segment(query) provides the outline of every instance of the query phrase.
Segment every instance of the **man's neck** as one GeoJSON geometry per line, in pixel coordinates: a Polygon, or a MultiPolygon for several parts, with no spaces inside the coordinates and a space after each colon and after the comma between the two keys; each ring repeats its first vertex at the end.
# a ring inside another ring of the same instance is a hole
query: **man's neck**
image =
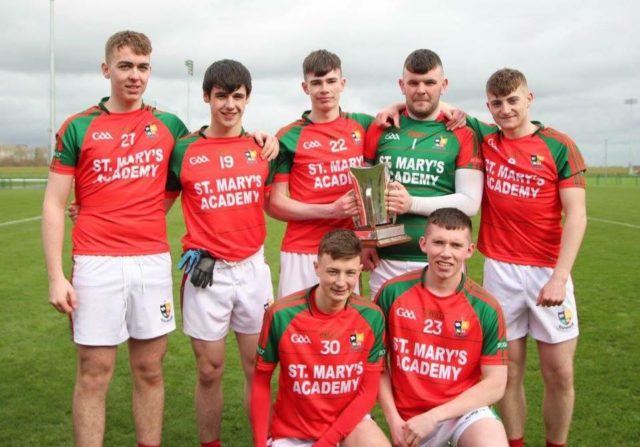
{"type": "Polygon", "coordinates": [[[525,124],[515,129],[503,129],[503,132],[506,138],[511,139],[516,139],[521,138],[525,136],[531,135],[538,130],[538,126],[529,121],[525,124]]]}
{"type": "Polygon", "coordinates": [[[446,297],[455,293],[462,280],[463,275],[462,270],[450,278],[444,279],[439,278],[428,269],[426,276],[426,288],[434,295],[440,297],[446,297]]]}
{"type": "Polygon", "coordinates": [[[339,311],[344,308],[344,303],[336,302],[326,299],[322,291],[318,286],[315,293],[315,304],[318,309],[324,314],[331,314],[339,311]]]}
{"type": "Polygon", "coordinates": [[[119,101],[112,96],[104,103],[104,107],[110,112],[117,113],[125,113],[141,109],[143,103],[142,99],[132,102],[125,102],[119,101]]]}
{"type": "Polygon", "coordinates": [[[207,137],[214,138],[224,138],[237,137],[241,135],[242,131],[242,127],[241,123],[232,127],[225,127],[214,124],[216,123],[211,123],[204,132],[207,137]]]}
{"type": "Polygon", "coordinates": [[[437,118],[440,114],[440,109],[438,106],[431,114],[423,118],[414,116],[409,110],[408,113],[409,117],[417,121],[433,121],[437,119],[437,118]]]}
{"type": "Polygon", "coordinates": [[[336,108],[330,110],[326,112],[312,109],[311,113],[308,116],[309,120],[314,123],[324,123],[333,121],[340,116],[340,108],[336,108]]]}

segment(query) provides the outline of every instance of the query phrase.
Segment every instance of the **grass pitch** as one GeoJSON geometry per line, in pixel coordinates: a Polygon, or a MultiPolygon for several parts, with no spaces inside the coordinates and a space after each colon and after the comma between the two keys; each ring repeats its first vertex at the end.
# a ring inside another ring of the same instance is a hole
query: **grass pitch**
{"type": "MultiPolygon", "coordinates": [[[[573,273],[580,315],[581,336],[576,357],[576,406],[569,443],[573,446],[640,446],[640,378],[640,352],[634,338],[640,319],[640,308],[633,297],[640,286],[637,270],[640,262],[640,189],[634,181],[597,183],[589,178],[588,199],[589,225],[584,243],[573,273]]],[[[6,225],[12,221],[26,219],[40,215],[43,190],[0,190],[0,302],[3,313],[3,338],[0,349],[0,446],[28,446],[33,445],[72,446],[71,397],[75,372],[75,352],[70,338],[67,318],[54,311],[47,303],[47,280],[40,240],[40,220],[30,220],[6,225]]],[[[195,364],[188,339],[179,330],[171,334],[165,366],[166,394],[164,446],[196,446],[198,441],[192,399],[195,377],[195,364]]],[[[106,446],[133,446],[135,442],[130,405],[131,388],[126,347],[119,350],[117,367],[108,397],[106,446]]],[[[251,446],[250,428],[241,404],[242,378],[234,338],[230,336],[224,385],[225,399],[222,436],[225,446],[251,446]]],[[[529,446],[543,446],[541,411],[542,390],[535,345],[531,342],[527,379],[529,414],[526,439],[529,446]]],[[[279,262],[278,253],[283,227],[281,223],[270,220],[266,252],[276,284],[279,262]]],[[[184,231],[180,210],[177,204],[168,216],[170,240],[174,261],[181,251],[179,240],[184,231]]],[[[481,258],[478,253],[469,265],[471,277],[481,280],[481,258]]],[[[174,270],[175,302],[178,303],[179,273],[174,270]]],[[[68,236],[65,255],[67,273],[71,269],[68,236]]],[[[373,414],[382,415],[377,408],[373,414]]],[[[383,417],[377,420],[384,426],[383,417]]]]}

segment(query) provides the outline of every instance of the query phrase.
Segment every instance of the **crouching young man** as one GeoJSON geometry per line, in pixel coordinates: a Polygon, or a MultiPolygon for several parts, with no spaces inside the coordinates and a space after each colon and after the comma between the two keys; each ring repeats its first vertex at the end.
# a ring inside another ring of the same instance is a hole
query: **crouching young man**
{"type": "Polygon", "coordinates": [[[419,241],[421,249],[429,259],[429,266],[385,282],[376,299],[387,318],[388,337],[392,342],[389,355],[389,364],[383,375],[380,390],[380,402],[391,431],[394,445],[414,447],[467,446],[507,446],[504,427],[490,406],[503,396],[507,378],[507,348],[505,324],[500,306],[487,292],[465,275],[463,266],[473,253],[471,221],[467,215],[455,208],[441,208],[431,214],[424,234],[419,241]]]}
{"type": "Polygon", "coordinates": [[[274,447],[368,446],[366,447],[390,446],[382,431],[368,415],[375,402],[385,355],[384,318],[379,308],[367,299],[353,294],[362,267],[360,242],[352,231],[339,229],[328,232],[320,241],[317,260],[314,265],[319,284],[279,300],[266,313],[258,345],[258,356],[252,389],[251,418],[255,446],[266,447],[270,431],[274,447]],[[270,420],[270,381],[278,362],[280,362],[279,389],[270,420]]]}

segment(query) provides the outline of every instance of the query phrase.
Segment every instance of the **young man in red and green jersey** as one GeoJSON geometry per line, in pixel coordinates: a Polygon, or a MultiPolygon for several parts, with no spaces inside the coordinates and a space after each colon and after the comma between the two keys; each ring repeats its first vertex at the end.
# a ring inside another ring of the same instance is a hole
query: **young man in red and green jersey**
{"type": "Polygon", "coordinates": [[[164,393],[162,362],[167,344],[166,334],[175,328],[172,293],[171,267],[163,203],[169,158],[176,140],[187,133],[185,126],[177,117],[144,104],[142,99],[150,74],[151,43],[145,34],[123,30],[107,40],[102,75],[110,80],[111,94],[97,105],[67,119],[59,131],[43,206],[43,241],[49,279],[49,301],[56,310],[70,315],[74,340],[77,348],[78,364],[73,403],[74,438],[77,445],[103,445],[106,395],[115,365],[117,345],[128,340],[133,386],[133,409],[138,445],[161,445],[164,393]],[[64,210],[75,179],[75,198],[82,206],[72,233],[74,266],[73,285],[63,276],[62,253],[64,234],[64,210]]]}
{"type": "Polygon", "coordinates": [[[279,300],[266,312],[258,347],[258,356],[252,389],[251,412],[254,446],[265,447],[270,433],[273,447],[311,447],[359,446],[380,447],[390,445],[383,433],[368,415],[375,402],[385,352],[384,319],[379,308],[368,300],[353,294],[362,267],[360,259],[361,247],[360,242],[351,230],[337,229],[325,234],[319,244],[315,268],[319,284],[279,300]],[[271,377],[278,363],[280,367],[278,394],[270,417],[271,377]]]}
{"type": "Polygon", "coordinates": [[[508,385],[500,407],[511,446],[523,446],[526,415],[524,381],[527,335],[531,336],[537,341],[545,390],[543,412],[548,446],[563,446],[567,441],[574,401],[573,374],[573,360],[579,331],[576,305],[570,273],[578,253],[586,227],[585,184],[585,163],[575,143],[568,136],[529,119],[529,108],[533,99],[524,75],[517,70],[505,68],[497,71],[489,79],[486,86],[487,106],[497,126],[484,124],[470,117],[468,121],[482,139],[482,150],[485,166],[485,185],[478,248],[485,255],[484,286],[501,302],[507,320],[510,358],[508,385]]]}
{"type": "Polygon", "coordinates": [[[358,213],[348,168],[362,165],[365,133],[374,119],[366,114],[342,112],[339,101],[346,82],[342,75],[341,62],[338,56],[326,50],[317,50],[309,54],[304,60],[302,89],[311,99],[311,110],[304,112],[301,118],[282,128],[277,135],[280,142],[280,151],[277,161],[277,169],[269,202],[269,213],[274,217],[288,222],[281,248],[281,259],[278,297],[284,296],[315,284],[317,279],[313,267],[320,238],[329,230],[339,228],[353,228],[352,216],[358,213]]]}
{"type": "Polygon", "coordinates": [[[429,259],[428,266],[387,281],[379,291],[376,300],[387,318],[387,336],[390,341],[389,362],[382,379],[379,397],[395,445],[428,447],[461,446],[507,446],[504,428],[490,406],[502,397],[507,380],[506,327],[500,306],[492,296],[464,274],[463,267],[474,251],[470,218],[457,208],[441,208],[430,214],[428,224],[419,242],[421,250],[429,259]]]}
{"type": "Polygon", "coordinates": [[[447,119],[440,108],[440,97],[448,86],[439,56],[431,50],[419,49],[411,53],[405,60],[402,78],[398,81],[407,106],[400,117],[399,128],[371,126],[366,136],[364,158],[368,164],[385,163],[389,168],[392,180],[387,196],[389,210],[398,214],[398,223],[403,223],[407,234],[413,238],[411,242],[375,250],[366,250],[365,268],[373,268],[370,281],[371,291],[374,295],[384,281],[423,266],[425,261],[418,244],[429,214],[439,207],[457,207],[469,215],[477,213],[481,202],[483,177],[482,166],[477,139],[472,130],[466,126],[448,131],[447,119]]]}
{"type": "Polygon", "coordinates": [[[235,332],[245,379],[245,405],[249,398],[248,393],[254,370],[256,349],[264,312],[273,298],[270,270],[264,259],[265,221],[263,206],[270,182],[270,164],[261,157],[261,147],[242,129],[242,118],[252,90],[251,75],[245,66],[236,61],[224,59],[213,63],[206,71],[203,82],[203,97],[210,107],[211,123],[178,141],[171,158],[167,189],[171,202],[182,192],[182,207],[187,232],[182,240],[185,256],[189,261],[183,280],[181,299],[184,331],[191,339],[197,365],[198,375],[195,392],[196,413],[200,440],[202,447],[220,447],[222,400],[222,375],[224,370],[226,337],[230,329],[235,332]]]}

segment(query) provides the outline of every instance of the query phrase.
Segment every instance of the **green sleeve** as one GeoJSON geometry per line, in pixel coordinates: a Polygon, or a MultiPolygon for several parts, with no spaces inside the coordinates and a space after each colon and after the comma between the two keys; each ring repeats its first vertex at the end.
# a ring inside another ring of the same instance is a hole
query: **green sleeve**
{"type": "Polygon", "coordinates": [[[497,133],[498,129],[498,126],[488,124],[481,121],[474,117],[467,115],[466,120],[467,125],[472,129],[478,138],[481,142],[484,138],[486,136],[497,133]]]}
{"type": "Polygon", "coordinates": [[[158,111],[154,111],[157,118],[164,123],[170,131],[176,141],[181,138],[189,134],[189,132],[187,128],[184,124],[176,115],[169,113],[158,111]]]}

